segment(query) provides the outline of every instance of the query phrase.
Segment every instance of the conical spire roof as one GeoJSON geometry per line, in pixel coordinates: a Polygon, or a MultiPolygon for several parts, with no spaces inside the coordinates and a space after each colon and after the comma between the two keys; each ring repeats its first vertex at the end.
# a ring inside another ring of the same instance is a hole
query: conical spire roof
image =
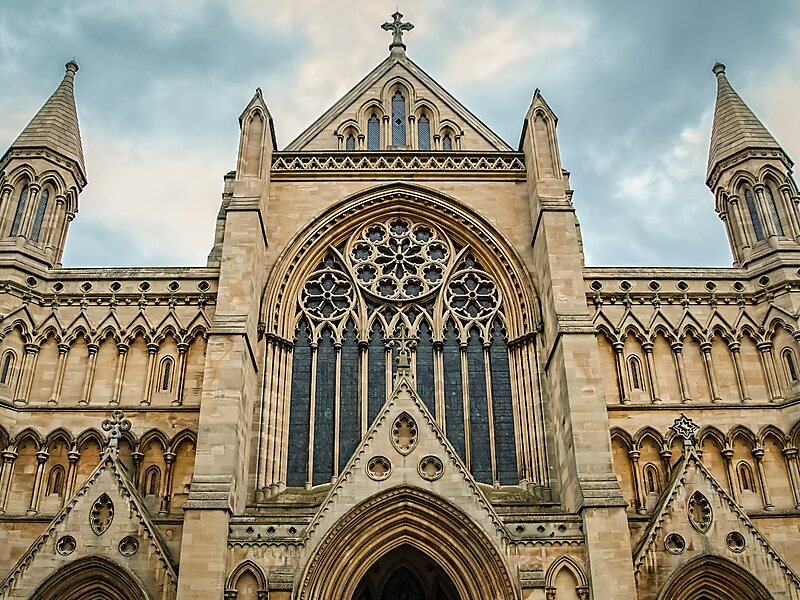
{"type": "Polygon", "coordinates": [[[86,175],[84,159],[74,94],[74,78],[79,66],[75,61],[69,61],[66,65],[66,72],[60,85],[37,113],[10,147],[8,151],[20,149],[48,149],[58,153],[76,163],[84,179],[86,175]]]}
{"type": "Polygon", "coordinates": [[[717,78],[717,91],[715,111],[709,152],[707,178],[710,179],[713,170],[718,163],[747,148],[772,149],[782,150],[779,144],[731,86],[725,74],[725,65],[717,62],[712,69],[717,78]]]}

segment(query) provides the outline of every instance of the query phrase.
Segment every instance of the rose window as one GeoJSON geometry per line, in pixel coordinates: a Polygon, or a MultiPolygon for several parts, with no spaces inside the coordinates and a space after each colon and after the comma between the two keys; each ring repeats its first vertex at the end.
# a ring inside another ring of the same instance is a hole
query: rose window
{"type": "Polygon", "coordinates": [[[419,299],[441,286],[447,262],[452,255],[449,242],[430,225],[416,223],[404,218],[395,218],[388,221],[371,225],[360,231],[350,242],[347,254],[359,285],[371,293],[385,299],[402,300],[419,299]]]}
{"type": "Polygon", "coordinates": [[[500,296],[496,286],[484,273],[474,270],[470,270],[456,276],[449,284],[447,290],[448,304],[455,313],[462,318],[469,320],[479,320],[492,314],[500,303],[500,296]]]}
{"type": "Polygon", "coordinates": [[[337,319],[347,313],[354,301],[352,285],[343,273],[327,270],[315,275],[307,281],[302,291],[301,302],[307,312],[318,319],[325,320],[337,319]]]}

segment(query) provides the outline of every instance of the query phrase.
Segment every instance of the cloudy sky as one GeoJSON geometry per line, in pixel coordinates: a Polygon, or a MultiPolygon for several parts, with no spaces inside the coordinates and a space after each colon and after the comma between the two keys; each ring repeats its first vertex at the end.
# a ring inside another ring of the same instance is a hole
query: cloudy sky
{"type": "MultiPolygon", "coordinates": [[[[398,7],[416,27],[406,36],[408,55],[514,147],[533,91],[537,86],[559,116],[559,140],[564,167],[570,170],[589,265],[730,265],[730,251],[703,180],[716,84],[710,69],[715,60],[726,62],[730,81],[791,155],[800,161],[800,2],[789,0],[668,1],[610,0],[559,2],[552,0],[402,0],[398,7]]],[[[80,65],[76,93],[89,179],[66,250],[65,266],[202,265],[210,248],[224,173],[235,167],[239,113],[260,85],[275,120],[279,147],[284,146],[387,55],[389,36],[378,27],[398,5],[396,0],[151,0],[123,1],[3,0],[0,10],[0,147],[8,146],[60,81],[65,61],[75,57],[80,65]]]]}

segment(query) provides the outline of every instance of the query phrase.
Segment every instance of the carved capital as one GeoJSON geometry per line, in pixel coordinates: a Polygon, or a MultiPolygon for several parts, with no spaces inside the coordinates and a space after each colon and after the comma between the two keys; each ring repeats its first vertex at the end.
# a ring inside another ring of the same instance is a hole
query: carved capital
{"type": "Polygon", "coordinates": [[[762,448],[754,448],[751,452],[753,457],[757,461],[761,461],[763,458],[765,454],[765,450],[762,448]]]}
{"type": "Polygon", "coordinates": [[[36,454],[37,461],[41,464],[45,463],[49,457],[49,453],[46,451],[38,451],[36,454]]]}
{"type": "Polygon", "coordinates": [[[784,448],[781,451],[784,456],[788,458],[793,458],[797,457],[798,453],[798,448],[792,446],[788,446],[784,448]]]}

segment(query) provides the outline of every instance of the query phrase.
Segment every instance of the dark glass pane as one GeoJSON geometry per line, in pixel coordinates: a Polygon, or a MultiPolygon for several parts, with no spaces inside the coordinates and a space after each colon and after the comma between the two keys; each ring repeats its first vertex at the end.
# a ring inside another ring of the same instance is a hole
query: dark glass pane
{"type": "Polygon", "coordinates": [[[452,151],[452,140],[450,136],[446,134],[443,138],[443,150],[448,151],[452,151]]]}
{"type": "Polygon", "coordinates": [[[465,460],[465,443],[464,420],[463,389],[461,375],[460,348],[456,330],[451,320],[446,327],[443,351],[445,410],[446,435],[462,460],[465,460]]]}
{"type": "Polygon", "coordinates": [[[784,234],[784,230],[781,222],[779,216],[772,192],[769,187],[764,187],[764,194],[770,211],[770,215],[778,235],[783,236],[784,234]]]}
{"type": "Polygon", "coordinates": [[[2,371],[0,374],[0,383],[7,384],[9,380],[9,373],[11,365],[12,357],[10,352],[5,355],[3,360],[2,367],[2,371]]]}
{"type": "Polygon", "coordinates": [[[495,444],[498,477],[501,484],[518,484],[516,445],[514,426],[513,407],[507,344],[500,324],[495,322],[492,332],[492,338],[489,351],[490,355],[495,444]]]}
{"type": "Polygon", "coordinates": [[[19,198],[13,220],[10,235],[14,236],[19,234],[20,229],[24,215],[29,192],[29,187],[25,186],[22,191],[19,198]]]}
{"type": "Polygon", "coordinates": [[[370,338],[368,350],[368,411],[369,427],[386,401],[386,356],[382,328],[376,324],[373,329],[370,338]]]}
{"type": "Polygon", "coordinates": [[[430,151],[431,147],[430,126],[430,122],[426,116],[422,115],[419,119],[418,124],[418,146],[420,151],[430,151]]]}
{"type": "Polygon", "coordinates": [[[353,135],[349,135],[346,140],[346,150],[350,151],[354,151],[356,147],[356,141],[354,136],[353,135]]]}
{"type": "Polygon", "coordinates": [[[34,221],[32,228],[31,237],[31,241],[38,241],[40,236],[49,196],[49,190],[45,189],[42,193],[38,203],[34,221]]]}
{"type": "Polygon", "coordinates": [[[317,350],[317,364],[314,439],[314,455],[312,481],[313,485],[330,482],[333,476],[333,444],[334,436],[333,415],[335,399],[336,356],[332,336],[329,329],[325,329],[320,338],[317,350]]]}
{"type": "Polygon", "coordinates": [[[392,98],[392,146],[406,146],[406,122],[405,99],[401,92],[397,91],[392,98]]]}
{"type": "Polygon", "coordinates": [[[311,364],[311,351],[307,324],[303,320],[298,328],[292,358],[291,401],[289,419],[289,429],[287,475],[287,486],[305,486],[307,479],[309,440],[309,431],[311,364]]]}
{"type": "MultiPolygon", "coordinates": [[[[798,377],[795,363],[792,352],[788,350],[785,354],[785,357],[790,376],[791,381],[797,381],[798,377]]],[[[5,364],[4,366],[3,377],[3,381],[5,381],[5,364]]]]}
{"type": "Polygon", "coordinates": [[[470,408],[470,427],[471,471],[476,480],[492,484],[492,478],[489,429],[488,404],[486,390],[486,378],[483,345],[476,327],[470,333],[466,352],[468,372],[470,408]]]}
{"type": "Polygon", "coordinates": [[[375,151],[380,149],[380,121],[376,115],[372,115],[368,121],[367,136],[368,150],[375,151]]]}
{"type": "Polygon", "coordinates": [[[423,322],[419,329],[419,338],[416,351],[416,380],[417,392],[433,416],[435,416],[435,391],[433,361],[433,347],[431,333],[429,326],[423,322]]]}
{"type": "Polygon", "coordinates": [[[764,240],[764,235],[763,228],[753,195],[752,190],[746,190],[745,197],[746,205],[750,216],[757,241],[764,240]]]}
{"type": "Polygon", "coordinates": [[[339,471],[342,471],[359,443],[361,429],[358,396],[359,372],[359,352],[354,325],[351,320],[347,325],[344,333],[341,351],[340,408],[340,416],[339,433],[340,437],[339,452],[339,471]]]}

